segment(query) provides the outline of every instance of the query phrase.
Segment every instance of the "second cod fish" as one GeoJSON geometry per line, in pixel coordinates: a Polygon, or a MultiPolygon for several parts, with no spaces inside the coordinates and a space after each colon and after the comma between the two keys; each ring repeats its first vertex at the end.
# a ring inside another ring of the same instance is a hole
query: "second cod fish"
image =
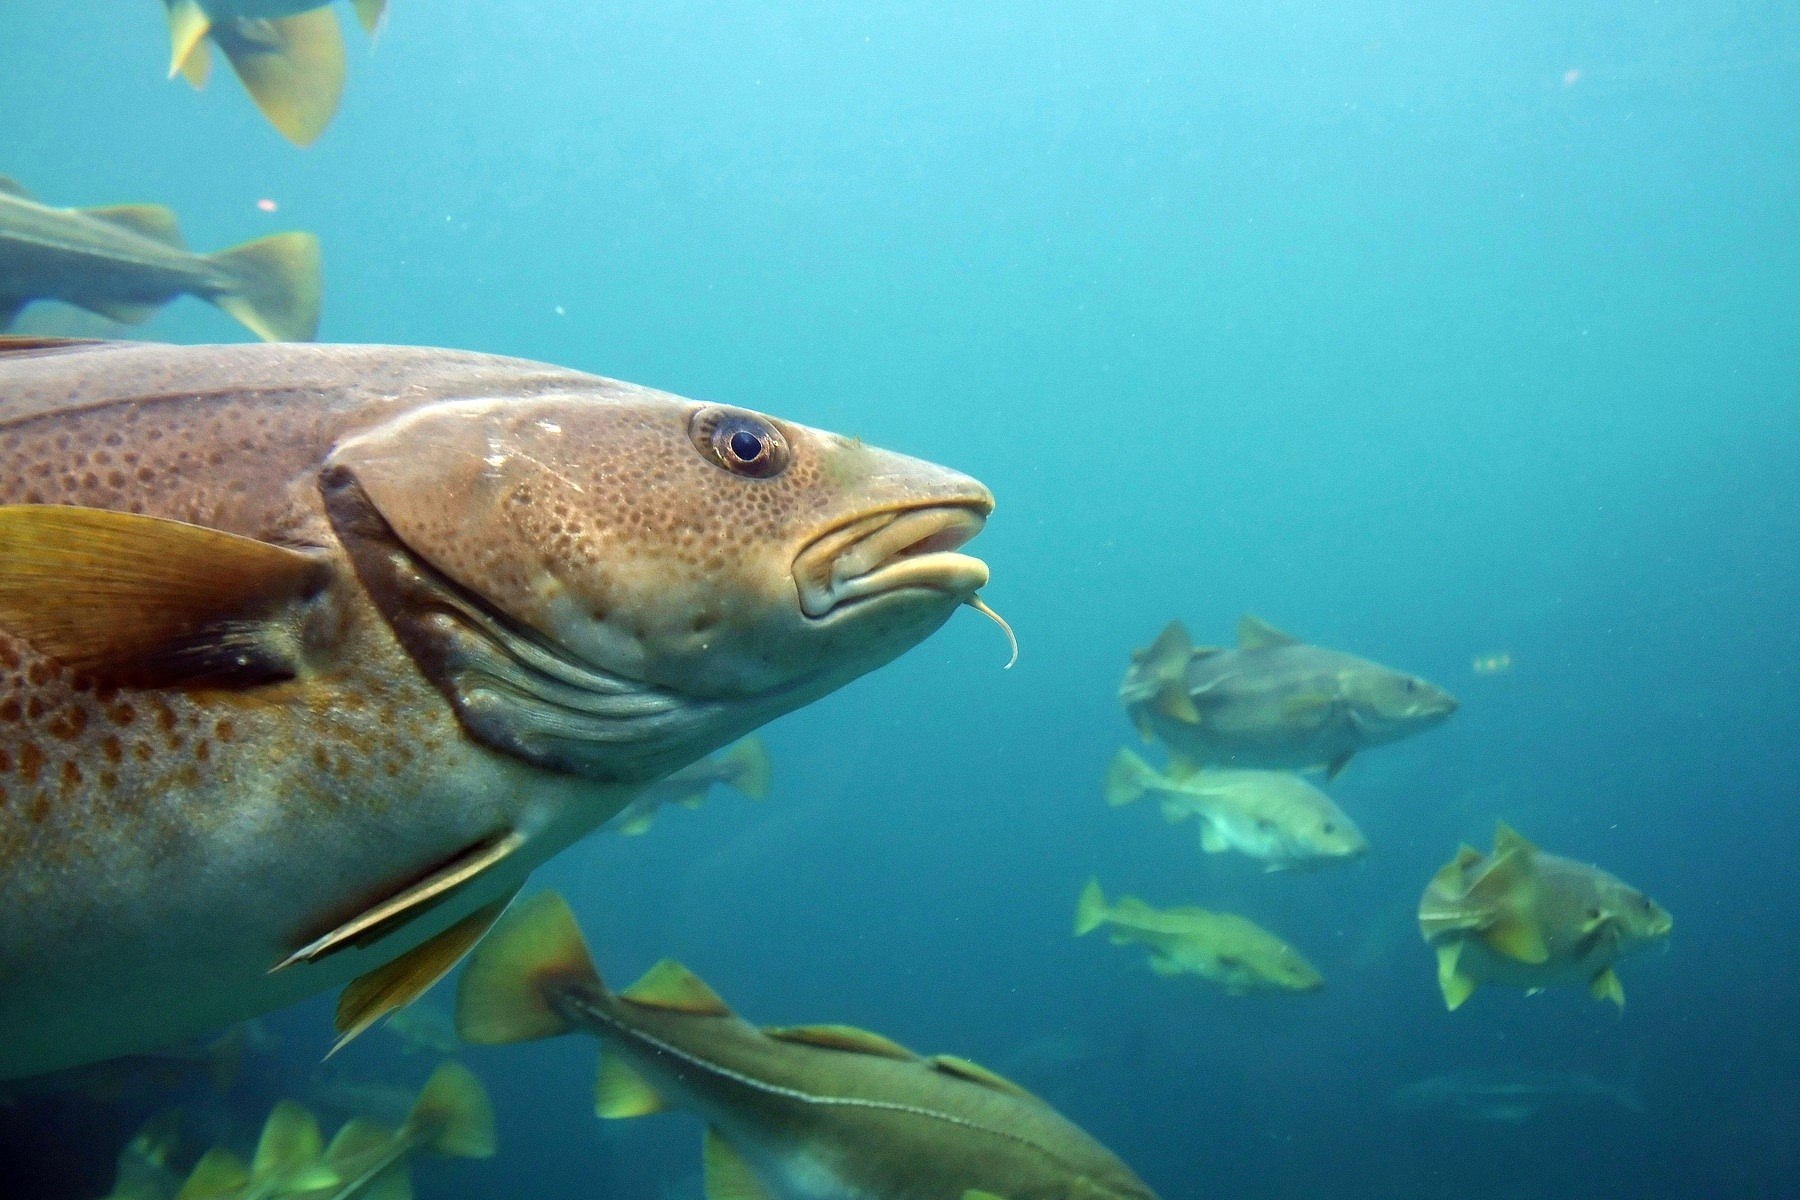
{"type": "Polygon", "coordinates": [[[736,1017],[700,978],[665,960],[632,987],[615,994],[604,987],[567,904],[556,893],[543,893],[509,913],[471,960],[459,983],[458,1026],[464,1039],[477,1043],[517,1042],[581,1031],[600,1039],[603,1049],[597,1111],[604,1118],[636,1117],[679,1105],[706,1121],[704,1160],[708,1200],[1155,1200],[1149,1189],[1112,1153],[1034,1096],[980,1066],[952,1056],[921,1057],[876,1034],[837,1024],[764,1030],[736,1017]]]}
{"type": "Polygon", "coordinates": [[[1626,953],[1669,935],[1672,917],[1644,894],[1597,867],[1543,852],[1502,823],[1489,856],[1465,845],[1433,878],[1420,900],[1418,915],[1422,935],[1437,952],[1439,983],[1448,1009],[1458,1009],[1480,983],[1494,983],[1534,990],[1569,983],[1586,984],[1594,999],[1609,999],[1622,1008],[1625,996],[1614,965],[1626,953]]]}
{"type": "Polygon", "coordinates": [[[129,205],[84,209],[58,209],[39,202],[14,180],[0,176],[0,330],[4,330],[25,306],[36,300],[57,300],[126,324],[143,323],[165,304],[189,294],[221,308],[264,341],[309,341],[316,335],[321,302],[320,255],[317,239],[304,232],[279,233],[208,255],[188,251],[172,211],[159,205],[129,205]]]}
{"type": "Polygon", "coordinates": [[[1195,647],[1181,622],[1172,622],[1149,648],[1136,651],[1118,696],[1142,734],[1161,739],[1173,758],[1190,767],[1214,765],[1295,770],[1322,767],[1334,779],[1360,750],[1406,738],[1444,722],[1458,707],[1452,695],[1423,680],[1335,650],[1311,646],[1249,614],[1239,621],[1237,649],[1195,647]]]}
{"type": "Polygon", "coordinates": [[[1115,945],[1142,944],[1148,951],[1151,970],[1162,976],[1192,974],[1216,983],[1234,996],[1258,991],[1312,992],[1323,987],[1323,978],[1309,962],[1285,942],[1243,917],[1184,905],[1161,911],[1129,895],[1110,906],[1098,882],[1091,879],[1079,898],[1074,930],[1079,937],[1105,925],[1115,945]]]}
{"type": "Polygon", "coordinates": [[[1192,816],[1199,821],[1201,846],[1207,854],[1235,850],[1263,863],[1269,872],[1350,860],[1367,852],[1368,843],[1356,825],[1325,793],[1293,773],[1255,770],[1211,769],[1174,776],[1158,772],[1133,752],[1120,749],[1104,783],[1106,800],[1114,807],[1132,803],[1151,791],[1160,796],[1163,816],[1173,824],[1192,816]]]}
{"type": "Polygon", "coordinates": [[[760,738],[752,736],[678,772],[646,789],[615,818],[614,824],[619,833],[630,836],[643,835],[652,825],[657,811],[666,804],[676,804],[686,808],[698,808],[714,786],[728,786],[754,800],[766,800],[772,780],[772,762],[760,738]]]}
{"type": "Polygon", "coordinates": [[[143,1050],[271,1010],[346,981],[337,1023],[346,1039],[420,994],[460,959],[537,865],[615,815],[645,786],[891,660],[936,630],[988,580],[986,565],[956,551],[982,528],[993,499],[969,477],[795,423],[541,364],[433,349],[279,344],[202,347],[0,342],[0,1029],[0,1079],[143,1050]]]}

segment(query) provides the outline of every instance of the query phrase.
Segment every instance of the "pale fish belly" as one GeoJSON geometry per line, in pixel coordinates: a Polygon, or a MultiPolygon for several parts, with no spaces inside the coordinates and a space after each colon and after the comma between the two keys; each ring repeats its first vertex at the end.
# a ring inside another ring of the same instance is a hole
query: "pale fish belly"
{"type": "Polygon", "coordinates": [[[150,1048],[274,1009],[346,981],[387,961],[518,885],[533,866],[625,801],[586,782],[543,772],[468,742],[436,691],[405,670],[380,673],[392,683],[372,688],[368,680],[280,685],[254,692],[82,691],[64,685],[18,644],[0,636],[0,665],[18,662],[14,688],[0,692],[0,1023],[0,1079],[150,1048]],[[541,827],[544,835],[433,910],[374,945],[268,974],[287,954],[502,828],[541,827]]]}
{"type": "Polygon", "coordinates": [[[1600,947],[1584,956],[1555,958],[1541,964],[1527,964],[1495,952],[1476,936],[1465,942],[1458,959],[1458,970],[1479,983],[1528,989],[1541,987],[1586,986],[1593,976],[1618,960],[1617,951],[1610,947],[1600,947]]]}

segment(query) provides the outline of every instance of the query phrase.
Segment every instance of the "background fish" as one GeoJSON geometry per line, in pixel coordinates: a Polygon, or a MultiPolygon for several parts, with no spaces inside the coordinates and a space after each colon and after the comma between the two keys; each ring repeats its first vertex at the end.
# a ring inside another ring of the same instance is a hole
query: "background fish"
{"type": "Polygon", "coordinates": [[[1129,805],[1150,791],[1158,795],[1164,817],[1173,824],[1193,816],[1199,822],[1201,847],[1209,854],[1235,850],[1261,862],[1271,871],[1356,858],[1366,852],[1369,844],[1353,821],[1324,793],[1293,773],[1237,769],[1206,769],[1174,777],[1158,772],[1129,750],[1118,751],[1104,784],[1106,799],[1113,806],[1129,805]]]}
{"type": "MultiPolygon", "coordinates": [[[[339,106],[346,73],[344,45],[328,0],[165,0],[171,39],[170,78],[181,73],[196,89],[204,87],[210,75],[209,42],[219,48],[263,114],[280,133],[300,147],[312,144],[329,124],[339,106]]],[[[351,5],[365,31],[373,37],[382,23],[387,0],[351,0],[351,5]]]]}
{"type": "Polygon", "coordinates": [[[1131,896],[1122,896],[1116,905],[1109,905],[1098,882],[1090,879],[1079,900],[1073,932],[1079,937],[1105,925],[1115,945],[1139,944],[1148,949],[1150,969],[1163,976],[1192,974],[1216,983],[1235,996],[1256,991],[1315,991],[1323,986],[1323,976],[1294,949],[1244,917],[1187,906],[1158,910],[1131,896]]]}
{"type": "Polygon", "coordinates": [[[1142,734],[1159,738],[1175,758],[1191,766],[1218,764],[1244,767],[1303,769],[1322,766],[1333,779],[1360,750],[1409,737],[1445,721],[1458,707],[1454,697],[1428,682],[1344,653],[1308,645],[1248,614],[1239,621],[1237,650],[1195,647],[1181,623],[1172,622],[1149,648],[1138,651],[1119,689],[1119,699],[1142,734]]]}
{"type": "Polygon", "coordinates": [[[1482,982],[1534,989],[1570,983],[1586,983],[1594,999],[1611,999],[1622,1008],[1625,994],[1613,966],[1624,954],[1670,934],[1672,918],[1645,895],[1597,867],[1541,852],[1502,823],[1497,828],[1493,852],[1485,856],[1467,845],[1431,880],[1418,906],[1419,925],[1424,938],[1437,951],[1439,983],[1448,1009],[1456,1010],[1482,982]]]}
{"type": "Polygon", "coordinates": [[[318,240],[306,232],[279,233],[205,256],[187,250],[173,212],[159,205],[129,205],[87,209],[57,209],[38,202],[19,183],[0,175],[0,331],[6,328],[25,306],[36,300],[59,300],[122,323],[138,324],[178,296],[191,295],[220,307],[263,340],[309,341],[316,335],[321,303],[320,256],[318,240]]]}
{"type": "Polygon", "coordinates": [[[487,1092],[477,1077],[458,1062],[444,1062],[430,1077],[400,1128],[392,1131],[366,1119],[352,1119],[336,1133],[324,1152],[324,1163],[339,1181],[310,1200],[399,1200],[412,1194],[407,1159],[419,1152],[445,1157],[481,1159],[491,1157],[496,1151],[495,1117],[487,1092]]]}
{"type": "Polygon", "coordinates": [[[1388,1096],[1388,1106],[1405,1112],[1442,1114],[1473,1121],[1515,1122],[1532,1119],[1549,1110],[1597,1103],[1640,1114],[1646,1112],[1643,1100],[1634,1087],[1602,1080],[1586,1072],[1540,1071],[1506,1067],[1491,1069],[1453,1072],[1418,1081],[1397,1090],[1388,1096]]]}
{"type": "Polygon", "coordinates": [[[702,981],[678,965],[665,960],[635,985],[616,995],[604,988],[566,902],[545,892],[508,915],[459,980],[458,1027],[465,1039],[478,1043],[511,1043],[580,1030],[599,1039],[604,1047],[597,1110],[602,1117],[634,1118],[675,1104],[706,1120],[705,1158],[707,1196],[796,1200],[803,1196],[858,1196],[878,1200],[1063,1197],[1097,1200],[1154,1200],[1149,1189],[1104,1147],[1023,1089],[968,1061],[948,1056],[924,1059],[880,1035],[836,1025],[761,1030],[736,1017],[702,981]]]}
{"type": "Polygon", "coordinates": [[[421,993],[459,958],[535,865],[617,812],[641,787],[889,660],[935,630],[988,579],[984,564],[954,551],[981,528],[992,499],[974,479],[802,426],[542,365],[448,351],[283,345],[192,348],[116,345],[0,348],[0,947],[0,1078],[123,1054],[270,1009],[355,977],[337,1012],[345,1038],[421,993]]]}
{"type": "Polygon", "coordinates": [[[660,807],[672,803],[689,808],[699,807],[712,787],[719,785],[730,787],[754,800],[766,800],[772,779],[772,762],[760,738],[751,736],[648,787],[620,812],[612,824],[622,834],[633,836],[648,832],[660,807]]]}

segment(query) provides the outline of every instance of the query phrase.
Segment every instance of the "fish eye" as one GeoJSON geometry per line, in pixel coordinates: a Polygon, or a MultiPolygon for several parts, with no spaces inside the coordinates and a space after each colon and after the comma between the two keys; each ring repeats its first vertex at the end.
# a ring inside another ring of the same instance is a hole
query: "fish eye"
{"type": "Polygon", "coordinates": [[[1336,827],[1334,823],[1328,821],[1323,824],[1322,831],[1328,835],[1336,833],[1336,827]]]}
{"type": "Polygon", "coordinates": [[[746,411],[714,406],[697,411],[690,423],[690,435],[697,449],[716,465],[734,474],[750,478],[765,479],[778,475],[789,465],[791,455],[787,442],[779,430],[767,419],[746,411]]]}
{"type": "Polygon", "coordinates": [[[1416,691],[1418,687],[1417,681],[1409,677],[1403,680],[1403,687],[1406,692],[1410,693],[1416,691]]]}

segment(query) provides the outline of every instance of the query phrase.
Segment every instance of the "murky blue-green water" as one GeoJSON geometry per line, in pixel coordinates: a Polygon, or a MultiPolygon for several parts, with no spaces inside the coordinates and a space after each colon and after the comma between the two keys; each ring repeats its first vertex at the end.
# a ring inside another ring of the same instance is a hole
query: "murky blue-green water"
{"type": "MultiPolygon", "coordinates": [[[[721,794],[700,811],[667,810],[645,838],[595,834],[538,875],[571,896],[611,977],[676,956],[753,1020],[851,1022],[1008,1071],[1100,1137],[1168,1200],[1208,1197],[1689,1197],[1800,1195],[1793,910],[1800,641],[1800,252],[1800,19],[1784,4],[1042,3],[469,3],[399,0],[375,45],[345,23],[352,61],[342,113],[315,147],[300,152],[271,132],[227,73],[200,94],[164,78],[168,36],[154,0],[6,0],[0,8],[0,169],[54,204],[168,203],[198,249],[291,227],[316,231],[326,251],[325,340],[441,345],[525,356],[777,413],[968,470],[1000,500],[979,547],[1023,652],[1010,672],[996,631],[968,612],[896,664],[765,730],[777,776],[766,806],[721,794]],[[1107,761],[1136,738],[1113,696],[1129,652],[1179,615],[1202,641],[1226,641],[1240,611],[1441,682],[1463,700],[1448,726],[1359,758],[1331,789],[1374,844],[1358,864],[1294,877],[1197,851],[1191,831],[1100,800],[1107,761]],[[1486,846],[1495,819],[1640,885],[1675,915],[1669,947],[1627,963],[1623,1014],[1571,991],[1487,991],[1447,1014],[1413,916],[1420,887],[1463,839],[1486,846]],[[1235,909],[1281,932],[1326,975],[1319,995],[1232,997],[1068,929],[1087,876],[1155,902],[1235,909]],[[1641,1096],[1642,1106],[1562,1099],[1528,1119],[1482,1120],[1389,1104],[1392,1092],[1449,1072],[1578,1071],[1641,1096]],[[1504,651],[1511,670],[1477,675],[1473,660],[1504,651]]],[[[466,1052],[495,1094],[502,1149],[490,1162],[421,1164],[420,1197],[697,1196],[699,1126],[681,1115],[604,1125],[593,1120],[591,1042],[466,1052]]],[[[122,1139],[153,1108],[36,1100],[0,1113],[1,1194],[99,1197],[122,1139]]],[[[274,1098],[307,1095],[330,1020],[324,999],[265,1022],[274,1038],[227,1101],[184,1093],[220,1134],[246,1139],[274,1098]]],[[[430,1062],[374,1033],[331,1064],[347,1077],[418,1083],[430,1062]]],[[[176,341],[238,340],[241,329],[190,299],[132,334],[176,341]]]]}

